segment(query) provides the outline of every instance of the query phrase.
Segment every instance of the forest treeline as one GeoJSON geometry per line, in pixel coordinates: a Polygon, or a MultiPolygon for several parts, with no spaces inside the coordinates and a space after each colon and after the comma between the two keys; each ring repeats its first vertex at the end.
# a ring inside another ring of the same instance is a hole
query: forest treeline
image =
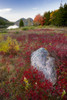
{"type": "Polygon", "coordinates": [[[44,13],[42,17],[40,14],[36,15],[36,17],[34,19],[34,25],[49,25],[62,26],[67,26],[67,5],[66,2],[63,6],[61,5],[59,9],[55,10],[50,12],[50,11],[44,13]]]}

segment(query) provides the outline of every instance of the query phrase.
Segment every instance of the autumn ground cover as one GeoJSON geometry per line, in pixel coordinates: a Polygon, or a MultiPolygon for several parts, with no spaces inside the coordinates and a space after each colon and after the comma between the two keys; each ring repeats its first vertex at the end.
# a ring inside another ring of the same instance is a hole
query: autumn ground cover
{"type": "Polygon", "coordinates": [[[28,31],[18,30],[20,31],[12,30],[7,33],[9,34],[4,34],[0,36],[0,42],[4,41],[5,44],[5,41],[7,45],[8,42],[8,49],[6,53],[3,49],[1,49],[0,54],[0,100],[67,100],[67,64],[67,34],[65,30],[63,33],[55,30],[56,29],[48,29],[40,28],[42,29],[26,30],[28,31]],[[39,48],[41,47],[46,48],[49,52],[51,57],[52,55],[55,59],[56,68],[57,76],[57,83],[53,86],[46,78],[45,81],[42,81],[45,77],[42,72],[39,71],[35,69],[33,69],[33,66],[30,66],[30,61],[31,53],[35,50],[39,48]],[[16,38],[17,43],[13,42],[6,41],[10,38],[11,38],[11,41],[14,41],[16,38]],[[9,38],[6,38],[8,37],[9,35],[9,38]]]}

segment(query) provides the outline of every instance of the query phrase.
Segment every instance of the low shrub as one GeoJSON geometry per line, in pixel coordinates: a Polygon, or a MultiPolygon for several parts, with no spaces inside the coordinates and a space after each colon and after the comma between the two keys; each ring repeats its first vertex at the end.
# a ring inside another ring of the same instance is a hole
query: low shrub
{"type": "Polygon", "coordinates": [[[4,38],[2,34],[1,33],[0,36],[0,43],[4,38]]]}
{"type": "Polygon", "coordinates": [[[34,26],[30,26],[29,29],[35,29],[35,27],[34,26]]]}
{"type": "Polygon", "coordinates": [[[39,25],[38,28],[42,28],[44,26],[39,25]]]}
{"type": "MultiPolygon", "coordinates": [[[[2,59],[2,54],[0,57],[0,100],[67,100],[67,68],[66,70],[67,64],[67,47],[66,49],[67,43],[67,38],[66,34],[64,34],[58,33],[58,34],[51,32],[51,29],[36,29],[34,34],[31,32],[30,32],[31,34],[27,35],[29,36],[19,34],[19,38],[17,35],[10,35],[21,43],[20,49],[21,49],[17,56],[13,57],[13,55],[5,56],[2,59]],[[54,57],[56,61],[55,60],[57,76],[57,81],[55,85],[53,87],[52,85],[48,80],[42,81],[42,80],[44,77],[42,73],[35,69],[31,68],[30,63],[30,59],[31,53],[41,47],[46,48],[50,54],[50,56],[52,56],[54,57]],[[36,34],[36,31],[37,33],[41,32],[39,33],[41,34],[36,34]],[[10,69],[14,68],[13,71],[10,69]],[[45,33],[43,34],[40,33],[45,33]],[[48,32],[50,33],[47,33],[48,32]],[[29,41],[26,41],[27,40],[29,41]]],[[[11,42],[15,40],[13,39],[11,39],[11,42]]],[[[7,40],[6,38],[5,43],[7,40]]],[[[15,51],[15,49],[12,50],[15,51]]],[[[12,51],[9,52],[12,53],[12,51]]],[[[4,41],[3,39],[2,42],[4,41]]],[[[13,48],[15,47],[14,45],[13,48]]],[[[17,52],[19,51],[18,49],[17,52]]],[[[9,40],[10,42],[10,39],[9,40]]]]}
{"type": "Polygon", "coordinates": [[[22,30],[29,30],[29,27],[23,27],[22,30]]]}
{"type": "Polygon", "coordinates": [[[16,31],[15,34],[18,34],[19,32],[20,31],[16,31]]]}
{"type": "Polygon", "coordinates": [[[31,30],[36,28],[33,26],[26,26],[28,27],[23,27],[22,30],[31,30]]]}
{"type": "Polygon", "coordinates": [[[8,33],[7,29],[1,28],[0,30],[0,34],[7,34],[8,33]]]}
{"type": "Polygon", "coordinates": [[[16,40],[9,37],[7,37],[7,40],[4,40],[0,42],[0,52],[3,52],[5,54],[16,54],[19,50],[19,45],[17,41],[16,40]]]}

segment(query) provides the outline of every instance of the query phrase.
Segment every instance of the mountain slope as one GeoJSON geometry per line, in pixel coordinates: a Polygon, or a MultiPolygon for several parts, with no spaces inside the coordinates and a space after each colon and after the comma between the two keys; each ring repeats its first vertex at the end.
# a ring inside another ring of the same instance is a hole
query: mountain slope
{"type": "Polygon", "coordinates": [[[2,17],[0,17],[0,20],[8,21],[8,20],[2,17]]]}
{"type": "Polygon", "coordinates": [[[13,24],[13,23],[2,17],[0,17],[0,28],[6,27],[12,24],[13,24]]]}

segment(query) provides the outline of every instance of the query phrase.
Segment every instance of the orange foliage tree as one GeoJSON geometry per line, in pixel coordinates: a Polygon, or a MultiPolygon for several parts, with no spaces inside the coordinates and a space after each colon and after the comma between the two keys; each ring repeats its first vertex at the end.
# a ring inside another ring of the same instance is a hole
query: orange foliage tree
{"type": "Polygon", "coordinates": [[[37,17],[34,18],[34,25],[42,25],[43,26],[45,22],[45,17],[44,17],[39,14],[35,16],[37,17]]]}

